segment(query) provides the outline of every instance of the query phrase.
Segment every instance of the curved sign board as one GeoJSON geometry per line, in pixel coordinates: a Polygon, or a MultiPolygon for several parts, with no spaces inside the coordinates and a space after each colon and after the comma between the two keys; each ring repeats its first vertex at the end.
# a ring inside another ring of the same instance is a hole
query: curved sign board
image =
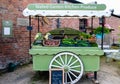
{"type": "Polygon", "coordinates": [[[112,13],[108,10],[106,10],[107,8],[105,4],[30,4],[27,6],[28,7],[24,9],[23,14],[24,16],[28,16],[32,15],[33,16],[37,15],[42,16],[49,16],[47,17],[51,16],[60,17],[67,16],[71,16],[71,17],[75,16],[79,17],[78,16],[80,17],[85,16],[91,16],[89,17],[94,16],[100,17],[104,15],[105,16],[110,16],[111,14],[112,13]]]}
{"type": "Polygon", "coordinates": [[[29,10],[105,10],[106,9],[106,5],[104,4],[29,4],[28,7],[29,10]]]}

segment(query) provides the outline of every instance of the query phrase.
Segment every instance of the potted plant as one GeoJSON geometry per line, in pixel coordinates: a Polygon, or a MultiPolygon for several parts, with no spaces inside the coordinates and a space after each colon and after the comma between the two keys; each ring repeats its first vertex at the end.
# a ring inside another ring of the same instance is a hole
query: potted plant
{"type": "MultiPolygon", "coordinates": [[[[94,31],[94,34],[96,34],[96,38],[101,38],[102,34],[102,27],[101,26],[97,27],[94,31]]],[[[103,37],[104,35],[105,34],[106,34],[110,33],[110,29],[106,27],[104,27],[103,32],[103,37]]]]}

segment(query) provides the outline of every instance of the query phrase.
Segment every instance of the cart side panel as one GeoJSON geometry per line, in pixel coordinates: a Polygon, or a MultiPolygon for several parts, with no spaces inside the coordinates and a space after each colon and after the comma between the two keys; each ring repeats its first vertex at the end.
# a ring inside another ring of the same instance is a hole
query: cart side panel
{"type": "Polygon", "coordinates": [[[49,70],[49,66],[51,59],[52,61],[53,56],[45,55],[47,56],[35,55],[33,57],[33,70],[40,71],[48,71],[49,70]]]}
{"type": "Polygon", "coordinates": [[[47,47],[33,46],[32,49],[31,48],[29,52],[33,57],[33,69],[35,70],[44,71],[48,71],[49,69],[49,65],[54,56],[58,53],[66,51],[75,53],[78,57],[79,56],[83,63],[84,69],[84,71],[97,71],[99,70],[100,62],[100,55],[101,57],[104,53],[103,50],[100,49],[96,47],[47,47]]]}
{"type": "MultiPolygon", "coordinates": [[[[33,70],[40,71],[48,71],[49,69],[49,65],[54,55],[53,56],[51,55],[39,56],[41,55],[34,55],[33,58],[33,70]]],[[[79,56],[83,63],[84,67],[84,71],[98,71],[99,70],[100,62],[100,56],[79,56]]]]}
{"type": "Polygon", "coordinates": [[[29,53],[33,55],[37,54],[44,55],[46,54],[51,55],[56,54],[60,52],[67,51],[72,52],[78,55],[95,55],[99,56],[103,55],[103,51],[96,47],[43,47],[35,46],[31,49],[30,49],[29,53]]]}
{"type": "Polygon", "coordinates": [[[84,71],[98,71],[99,70],[100,62],[100,56],[82,56],[80,57],[83,63],[84,67],[84,71]]]}

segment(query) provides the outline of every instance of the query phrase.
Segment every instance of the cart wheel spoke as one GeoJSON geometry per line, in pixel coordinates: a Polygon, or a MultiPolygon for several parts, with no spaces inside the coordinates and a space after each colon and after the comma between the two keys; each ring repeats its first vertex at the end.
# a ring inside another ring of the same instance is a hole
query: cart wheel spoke
{"type": "Polygon", "coordinates": [[[57,68],[63,68],[61,66],[53,65],[52,66],[52,67],[57,68]]]}
{"type": "Polygon", "coordinates": [[[60,62],[55,59],[55,62],[59,64],[61,67],[62,65],[60,62]]]}
{"type": "Polygon", "coordinates": [[[65,54],[65,65],[67,65],[67,54],[65,54]]]}
{"type": "Polygon", "coordinates": [[[69,78],[71,82],[73,81],[69,73],[67,73],[69,78]]]}
{"type": "Polygon", "coordinates": [[[80,73],[80,71],[74,69],[70,69],[70,71],[78,73],[80,73]]]}
{"type": "Polygon", "coordinates": [[[54,68],[60,68],[64,69],[64,81],[65,79],[64,84],[74,84],[81,79],[83,72],[83,64],[80,58],[81,57],[74,54],[75,53],[67,52],[62,52],[54,56],[50,63],[49,68],[49,69],[54,68]]]}
{"type": "Polygon", "coordinates": [[[74,66],[69,67],[71,68],[78,68],[82,66],[80,65],[76,65],[74,66]]]}
{"type": "Polygon", "coordinates": [[[74,62],[69,65],[70,66],[71,66],[77,62],[79,61],[77,60],[74,61],[74,62]]]}
{"type": "Polygon", "coordinates": [[[64,65],[64,62],[61,56],[59,56],[60,59],[63,65],[64,65]]]}
{"type": "Polygon", "coordinates": [[[69,61],[68,62],[68,66],[70,64],[73,58],[73,57],[72,55],[69,61]]]}
{"type": "Polygon", "coordinates": [[[77,74],[76,76],[72,71],[69,71],[73,76],[77,78],[77,74]]]}

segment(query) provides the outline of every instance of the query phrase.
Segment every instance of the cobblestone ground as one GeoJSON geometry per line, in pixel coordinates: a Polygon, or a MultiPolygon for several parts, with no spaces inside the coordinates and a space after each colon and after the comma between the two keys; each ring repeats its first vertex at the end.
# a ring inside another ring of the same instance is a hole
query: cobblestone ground
{"type": "MultiPolygon", "coordinates": [[[[5,73],[0,75],[0,84],[49,84],[48,78],[49,78],[47,73],[46,72],[44,73],[39,76],[38,75],[35,71],[32,70],[32,64],[29,64],[29,65],[17,68],[14,72],[5,73]]],[[[104,58],[102,56],[101,61],[100,71],[98,71],[98,79],[100,83],[101,84],[120,84],[120,61],[113,62],[111,61],[108,63],[106,63],[104,58]]],[[[89,79],[87,79],[87,78],[83,76],[81,80],[77,83],[75,84],[93,84],[93,82],[89,79]]]]}

